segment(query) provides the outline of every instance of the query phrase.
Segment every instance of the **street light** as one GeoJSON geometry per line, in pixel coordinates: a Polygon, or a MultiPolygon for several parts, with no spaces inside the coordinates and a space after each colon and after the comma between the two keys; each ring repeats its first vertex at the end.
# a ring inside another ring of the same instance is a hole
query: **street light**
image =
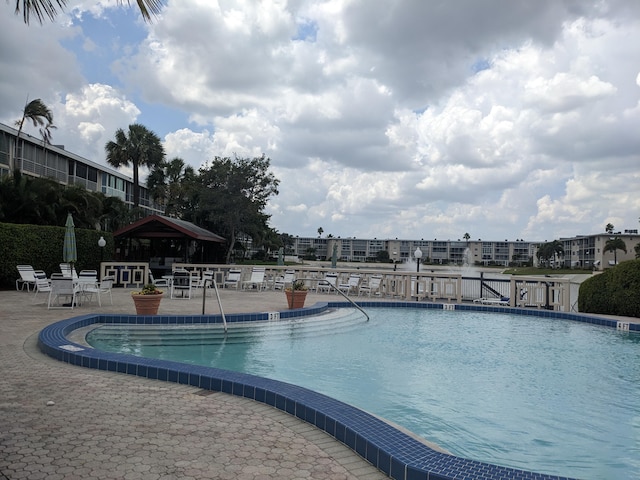
{"type": "Polygon", "coordinates": [[[422,252],[420,248],[421,247],[417,247],[414,253],[414,255],[416,262],[417,268],[417,272],[419,272],[420,262],[420,261],[422,257],[422,252]]]}
{"type": "Polygon", "coordinates": [[[100,248],[101,254],[101,258],[100,262],[102,263],[103,261],[104,247],[105,247],[107,242],[106,241],[103,236],[101,236],[98,241],[98,245],[100,248]]]}

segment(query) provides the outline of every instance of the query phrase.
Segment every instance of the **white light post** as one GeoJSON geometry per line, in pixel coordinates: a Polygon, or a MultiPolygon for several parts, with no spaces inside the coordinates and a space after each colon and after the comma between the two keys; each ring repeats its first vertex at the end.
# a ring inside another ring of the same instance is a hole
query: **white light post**
{"type": "Polygon", "coordinates": [[[414,253],[414,255],[416,262],[417,268],[417,272],[419,272],[420,262],[420,261],[422,257],[422,252],[420,248],[421,247],[417,247],[414,253]]]}
{"type": "MultiPolygon", "coordinates": [[[[100,261],[102,264],[103,260],[104,248],[106,245],[106,241],[103,236],[101,236],[98,241],[98,246],[100,247],[101,255],[101,259],[100,261]]],[[[101,265],[100,268],[101,270],[101,265]]]]}

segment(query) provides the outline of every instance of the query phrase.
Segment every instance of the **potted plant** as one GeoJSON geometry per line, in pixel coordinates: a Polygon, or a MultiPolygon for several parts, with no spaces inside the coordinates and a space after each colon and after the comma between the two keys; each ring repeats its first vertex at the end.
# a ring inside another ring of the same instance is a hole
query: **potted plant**
{"type": "Polygon", "coordinates": [[[307,287],[302,280],[293,280],[291,287],[285,288],[285,294],[287,299],[287,303],[290,309],[304,308],[304,304],[308,291],[307,287]]]}
{"type": "Polygon", "coordinates": [[[132,292],[132,296],[136,309],[136,313],[139,315],[157,315],[160,302],[163,297],[163,291],[158,289],[154,284],[148,284],[143,287],[141,291],[132,292]]]}

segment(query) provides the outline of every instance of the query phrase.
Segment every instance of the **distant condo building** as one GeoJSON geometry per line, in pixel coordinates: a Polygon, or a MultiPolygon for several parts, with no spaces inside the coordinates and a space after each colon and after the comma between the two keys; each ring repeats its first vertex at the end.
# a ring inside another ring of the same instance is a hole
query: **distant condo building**
{"type": "MultiPolygon", "coordinates": [[[[398,263],[413,261],[417,247],[422,253],[422,262],[434,264],[504,266],[514,265],[537,264],[537,247],[542,241],[526,241],[522,239],[498,241],[477,239],[468,241],[464,240],[367,239],[332,237],[293,237],[294,242],[289,253],[301,258],[312,255],[321,260],[331,260],[335,248],[337,260],[351,262],[364,262],[377,260],[381,251],[387,251],[389,260],[398,263]]],[[[122,199],[130,207],[133,202],[133,183],[131,178],[117,171],[67,151],[61,146],[46,144],[42,140],[22,132],[17,140],[18,130],[0,123],[0,178],[7,176],[16,169],[26,176],[51,178],[64,185],[80,185],[89,190],[122,199]]],[[[635,247],[640,241],[638,229],[620,232],[585,235],[559,239],[564,249],[564,255],[554,261],[554,266],[602,270],[618,262],[635,258],[635,247]],[[616,237],[624,240],[627,251],[603,252],[607,240],[616,237]]],[[[164,214],[163,208],[153,202],[146,187],[140,186],[140,207],[150,214],[164,214]]],[[[246,239],[248,251],[252,251],[250,239],[246,239]]]]}

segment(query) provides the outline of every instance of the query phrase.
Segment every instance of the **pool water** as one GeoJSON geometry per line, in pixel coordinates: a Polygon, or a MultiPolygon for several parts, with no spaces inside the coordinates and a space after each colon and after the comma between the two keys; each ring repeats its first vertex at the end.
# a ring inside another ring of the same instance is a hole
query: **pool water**
{"type": "Polygon", "coordinates": [[[309,320],[280,321],[230,327],[226,337],[219,326],[162,327],[158,326],[103,326],[88,335],[88,343],[103,350],[173,360],[260,375],[310,388],[395,422],[456,455],[490,463],[544,473],[586,479],[640,479],[640,335],[577,322],[505,314],[417,309],[368,308],[371,320],[367,323],[360,312],[349,310],[309,320]]]}

